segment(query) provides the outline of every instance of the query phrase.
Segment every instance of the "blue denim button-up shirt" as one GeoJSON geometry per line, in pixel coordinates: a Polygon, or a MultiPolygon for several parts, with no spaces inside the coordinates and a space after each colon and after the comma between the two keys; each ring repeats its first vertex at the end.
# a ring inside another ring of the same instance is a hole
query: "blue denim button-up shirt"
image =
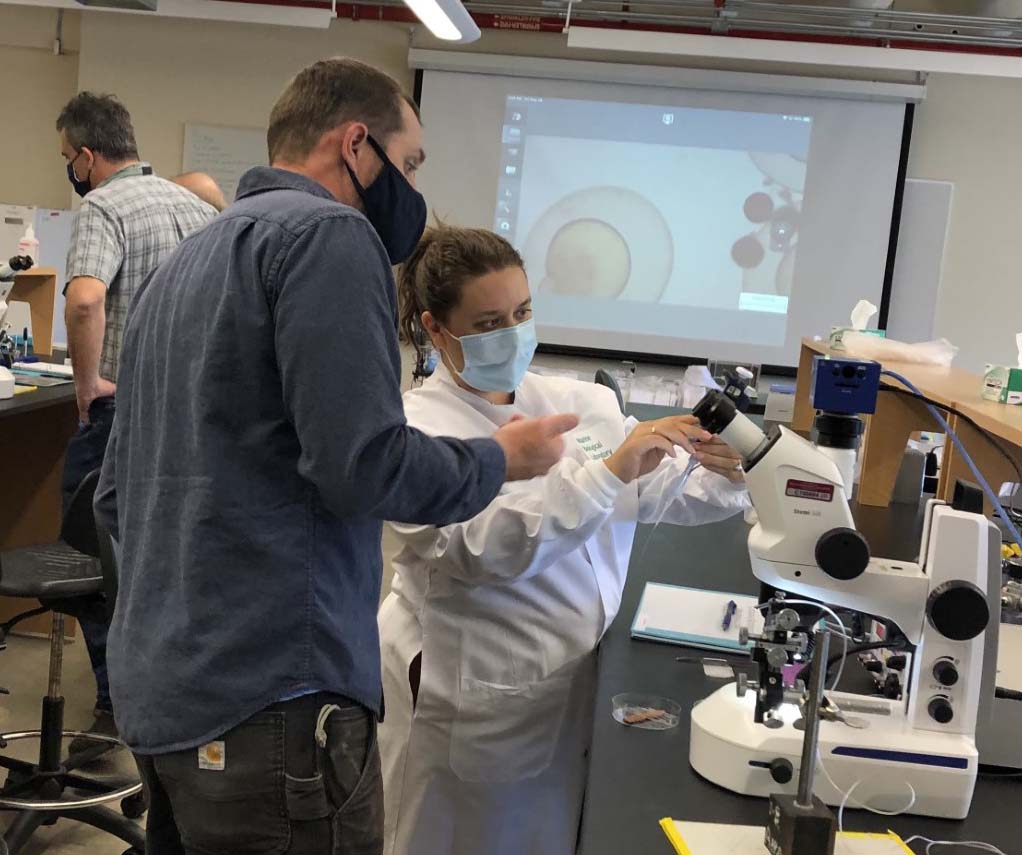
{"type": "Polygon", "coordinates": [[[378,712],[382,700],[376,615],[381,583],[381,520],[444,524],[471,518],[495,497],[504,478],[505,456],[493,440],[460,441],[431,438],[407,426],[401,402],[395,287],[386,253],[373,228],[359,212],[337,202],[320,184],[290,171],[259,167],[242,177],[237,202],[206,227],[186,239],[140,289],[126,328],[116,395],[117,413],[97,499],[100,521],[116,532],[121,544],[120,588],[107,648],[112,696],[121,736],[138,753],[161,753],[204,744],[279,699],[317,690],[338,692],[378,712]]]}

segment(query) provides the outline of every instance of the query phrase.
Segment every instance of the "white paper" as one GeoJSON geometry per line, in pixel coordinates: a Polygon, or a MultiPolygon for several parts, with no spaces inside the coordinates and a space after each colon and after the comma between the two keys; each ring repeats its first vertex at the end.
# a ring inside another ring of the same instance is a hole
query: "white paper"
{"type": "Polygon", "coordinates": [[[1022,333],[1018,333],[1016,336],[1016,341],[1018,356],[1018,367],[1022,368],[1022,333]]]}
{"type": "Polygon", "coordinates": [[[1022,691],[1022,625],[1002,624],[999,629],[998,644],[997,674],[996,683],[997,687],[1017,691],[1022,691]]]}
{"type": "Polygon", "coordinates": [[[754,635],[762,631],[764,621],[761,612],[754,607],[758,604],[756,598],[655,583],[647,583],[640,608],[634,622],[634,631],[653,633],[659,631],[700,638],[737,649],[740,627],[747,626],[754,635]],[[724,614],[728,603],[733,599],[739,607],[732,618],[728,631],[722,628],[724,614]]]}

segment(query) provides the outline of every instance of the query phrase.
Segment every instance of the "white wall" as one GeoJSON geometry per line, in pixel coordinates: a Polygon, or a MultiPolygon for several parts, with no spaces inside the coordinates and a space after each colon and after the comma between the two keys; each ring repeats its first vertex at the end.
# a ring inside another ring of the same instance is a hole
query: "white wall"
{"type": "Polygon", "coordinates": [[[1022,81],[939,75],[929,78],[927,99],[917,110],[909,168],[909,177],[951,180],[956,184],[942,286],[936,313],[937,333],[962,348],[955,365],[978,372],[985,362],[1016,364],[1015,335],[1022,330],[1022,139],[1022,81]]]}
{"type": "Polygon", "coordinates": [[[60,152],[54,123],[62,107],[76,92],[78,69],[78,12],[67,12],[64,17],[65,55],[55,57],[52,47],[56,30],[57,10],[0,5],[0,104],[3,110],[3,120],[0,124],[0,203],[6,203],[59,208],[66,207],[70,199],[70,188],[60,152]]]}
{"type": "Polygon", "coordinates": [[[407,67],[408,29],[403,26],[362,22],[335,21],[330,28],[323,30],[160,18],[110,13],[83,14],[79,88],[115,92],[131,112],[142,157],[151,162],[158,173],[168,175],[181,171],[184,124],[192,122],[265,128],[271,107],[291,77],[304,66],[317,59],[341,54],[368,61],[393,75],[410,90],[411,75],[407,67]]]}

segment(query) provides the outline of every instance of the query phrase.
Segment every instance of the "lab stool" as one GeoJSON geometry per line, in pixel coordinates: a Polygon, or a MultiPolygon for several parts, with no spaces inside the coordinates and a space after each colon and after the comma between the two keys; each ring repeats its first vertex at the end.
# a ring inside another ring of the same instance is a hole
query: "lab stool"
{"type": "Polygon", "coordinates": [[[131,847],[124,855],[144,853],[145,830],[131,820],[143,814],[145,806],[141,782],[107,783],[76,771],[120,743],[116,738],[63,730],[64,699],[61,690],[65,615],[95,614],[108,608],[102,597],[114,572],[108,535],[97,528],[92,505],[99,472],[90,473],[76,491],[63,524],[58,543],[0,552],[0,595],[40,600],[42,607],[31,609],[0,625],[0,650],[13,626],[30,617],[52,610],[48,691],[43,700],[40,729],[0,734],[0,750],[15,740],[39,739],[38,763],[30,763],[0,754],[0,768],[8,770],[6,782],[0,788],[0,810],[19,813],[0,842],[0,851],[16,855],[40,826],[64,818],[94,826],[127,842],[131,847]],[[62,760],[63,738],[86,736],[98,745],[62,760]],[[123,817],[104,805],[120,801],[123,817]]]}

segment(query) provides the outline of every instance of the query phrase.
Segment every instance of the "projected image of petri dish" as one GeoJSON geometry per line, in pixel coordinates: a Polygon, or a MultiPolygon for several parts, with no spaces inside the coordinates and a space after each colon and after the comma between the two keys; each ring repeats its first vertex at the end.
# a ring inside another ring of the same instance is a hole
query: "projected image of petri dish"
{"type": "Polygon", "coordinates": [[[526,268],[539,292],[565,296],[654,301],[660,299],[669,280],[674,263],[674,246],[668,224],[658,208],[641,194],[622,187],[594,187],[568,194],[547,208],[532,227],[522,247],[526,268]]]}
{"type": "Polygon", "coordinates": [[[619,232],[605,221],[580,219],[567,223],[558,230],[551,241],[547,251],[544,282],[557,293],[568,296],[589,296],[611,298],[619,296],[627,284],[631,270],[631,258],[627,244],[619,232]]]}

